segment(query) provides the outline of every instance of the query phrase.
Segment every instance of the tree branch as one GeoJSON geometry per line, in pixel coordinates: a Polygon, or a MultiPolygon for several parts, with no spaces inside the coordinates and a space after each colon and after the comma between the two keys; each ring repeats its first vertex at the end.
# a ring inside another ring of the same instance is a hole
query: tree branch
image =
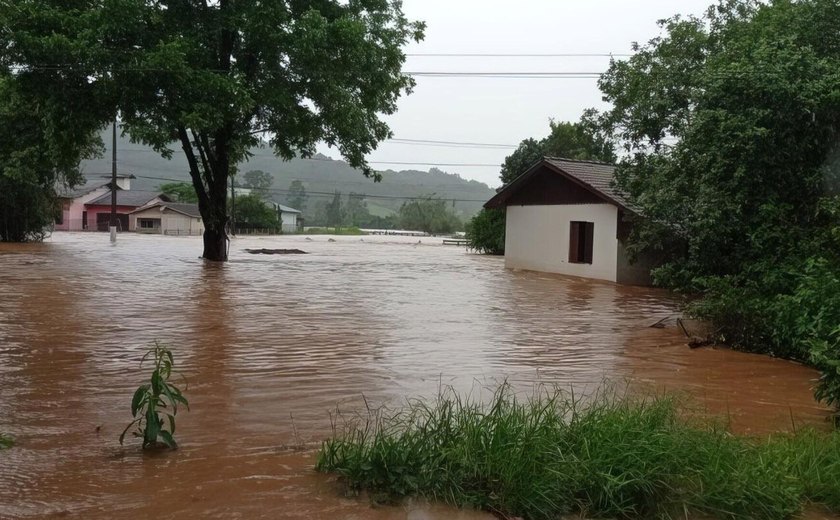
{"type": "Polygon", "coordinates": [[[190,172],[193,185],[199,200],[199,206],[200,210],[204,208],[209,208],[210,201],[206,190],[203,184],[198,162],[196,159],[192,144],[190,141],[186,128],[182,126],[177,126],[178,134],[190,168],[190,172]]]}

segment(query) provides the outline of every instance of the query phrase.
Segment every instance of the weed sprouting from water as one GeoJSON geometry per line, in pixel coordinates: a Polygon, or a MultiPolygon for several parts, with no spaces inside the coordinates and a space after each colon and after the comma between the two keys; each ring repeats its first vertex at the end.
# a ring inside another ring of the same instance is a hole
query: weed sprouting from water
{"type": "Polygon", "coordinates": [[[141,361],[141,366],[149,357],[153,362],[154,366],[149,383],[141,385],[134,393],[131,404],[131,412],[134,419],[125,429],[119,437],[120,444],[123,443],[125,435],[131,427],[137,425],[137,430],[132,434],[143,439],[143,449],[156,448],[160,443],[175,450],[177,446],[174,436],[176,426],[175,419],[179,403],[189,408],[189,404],[179,388],[168,381],[173,372],[174,361],[172,353],[167,346],[155,341],[154,345],[146,354],[141,361]],[[168,424],[164,424],[164,415],[168,424]]]}
{"type": "Polygon", "coordinates": [[[0,450],[6,449],[10,448],[14,446],[14,439],[10,436],[4,434],[0,434],[0,450]]]}
{"type": "Polygon", "coordinates": [[[807,431],[760,440],[736,437],[717,425],[686,418],[678,399],[667,396],[636,398],[605,389],[583,399],[568,392],[545,388],[522,401],[504,384],[486,405],[462,398],[452,390],[442,392],[434,401],[412,400],[401,411],[373,410],[349,422],[321,447],[316,469],[340,475],[353,490],[366,490],[379,499],[393,501],[411,495],[528,519],[547,519],[578,512],[590,517],[637,517],[684,518],[687,510],[718,518],[784,519],[798,512],[803,502],[810,501],[840,509],[840,437],[807,431]]]}

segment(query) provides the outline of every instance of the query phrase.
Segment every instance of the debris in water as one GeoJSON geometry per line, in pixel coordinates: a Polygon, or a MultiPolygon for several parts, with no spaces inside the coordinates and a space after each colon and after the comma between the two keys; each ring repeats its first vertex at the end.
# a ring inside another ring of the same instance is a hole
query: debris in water
{"type": "Polygon", "coordinates": [[[266,249],[245,249],[245,251],[251,254],[281,255],[292,254],[308,254],[308,253],[299,249],[266,249]]]}
{"type": "Polygon", "coordinates": [[[328,239],[328,242],[336,242],[336,240],[332,238],[328,239]]]}

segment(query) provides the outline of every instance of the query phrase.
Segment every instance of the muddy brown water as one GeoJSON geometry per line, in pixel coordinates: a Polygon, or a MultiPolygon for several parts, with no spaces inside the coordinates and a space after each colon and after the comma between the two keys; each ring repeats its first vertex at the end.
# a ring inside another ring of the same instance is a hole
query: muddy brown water
{"type": "Polygon", "coordinates": [[[649,388],[686,392],[711,413],[727,415],[736,431],[757,434],[804,425],[823,426],[827,411],[811,398],[816,372],[793,363],[719,349],[689,350],[676,328],[647,328],[651,321],[674,312],[677,304],[663,291],[504,269],[500,258],[473,255],[434,239],[382,237],[312,237],[238,238],[231,243],[231,262],[214,266],[199,259],[201,239],[122,235],[113,247],[105,234],[63,234],[43,244],[0,245],[0,430],[17,438],[16,448],[0,452],[0,518],[323,518],[378,519],[484,518],[479,514],[414,502],[401,507],[372,507],[368,501],[343,497],[341,485],[313,471],[314,453],[285,450],[284,446],[322,440],[330,435],[330,411],[360,409],[365,403],[396,405],[409,396],[433,396],[442,384],[466,391],[506,380],[523,391],[538,383],[558,384],[582,391],[595,388],[604,378],[649,388]],[[116,438],[129,419],[129,397],[146,374],[137,365],[149,343],[157,339],[170,343],[189,385],[190,412],[179,414],[177,435],[182,447],[176,452],[144,456],[133,438],[122,448],[116,438]],[[246,254],[245,248],[300,248],[309,255],[271,256],[246,254]]]}

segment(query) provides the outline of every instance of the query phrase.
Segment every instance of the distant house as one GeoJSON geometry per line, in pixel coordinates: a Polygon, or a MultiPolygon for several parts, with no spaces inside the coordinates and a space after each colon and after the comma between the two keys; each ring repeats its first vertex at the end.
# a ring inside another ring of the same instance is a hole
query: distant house
{"type": "MultiPolygon", "coordinates": [[[[169,197],[159,192],[132,190],[118,190],[116,211],[118,231],[134,231],[129,214],[139,208],[158,202],[170,202],[169,197]]],[[[110,189],[109,192],[85,204],[85,210],[87,215],[88,229],[103,231],[108,231],[110,223],[111,201],[110,189]]]]}
{"type": "MultiPolygon", "coordinates": [[[[80,231],[90,229],[92,224],[95,230],[95,220],[90,219],[84,204],[99,198],[105,194],[109,194],[111,190],[111,175],[101,175],[88,180],[79,186],[71,189],[65,188],[59,189],[58,194],[60,209],[55,222],[55,229],[63,231],[80,231]]],[[[135,177],[131,175],[118,175],[117,180],[117,190],[130,190],[130,180],[135,177]]]]}
{"type": "Polygon", "coordinates": [[[281,233],[294,233],[302,230],[303,225],[302,212],[296,209],[276,203],[272,203],[278,214],[281,224],[281,233]]]}
{"type": "Polygon", "coordinates": [[[609,164],[546,157],[507,185],[485,204],[485,208],[506,208],[505,266],[509,268],[549,272],[635,285],[649,285],[651,262],[642,261],[631,265],[625,247],[631,228],[627,216],[639,213],[621,192],[612,187],[615,167],[609,164]]]}
{"type": "Polygon", "coordinates": [[[202,235],[204,231],[204,226],[197,204],[174,203],[162,201],[140,208],[129,213],[129,227],[139,233],[163,234],[168,235],[202,235]]]}

